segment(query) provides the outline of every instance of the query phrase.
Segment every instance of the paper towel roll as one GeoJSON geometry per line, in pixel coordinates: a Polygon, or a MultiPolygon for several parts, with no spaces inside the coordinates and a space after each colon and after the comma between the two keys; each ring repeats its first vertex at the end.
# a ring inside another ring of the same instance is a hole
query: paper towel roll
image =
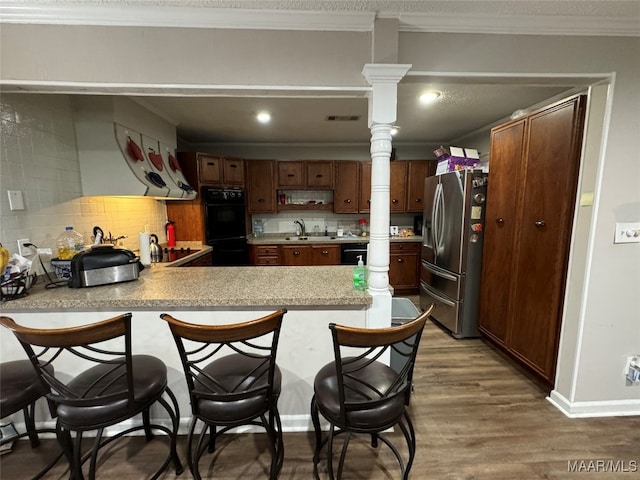
{"type": "Polygon", "coordinates": [[[143,265],[148,266],[151,264],[150,245],[150,234],[142,231],[139,235],[139,249],[140,261],[143,265]]]}

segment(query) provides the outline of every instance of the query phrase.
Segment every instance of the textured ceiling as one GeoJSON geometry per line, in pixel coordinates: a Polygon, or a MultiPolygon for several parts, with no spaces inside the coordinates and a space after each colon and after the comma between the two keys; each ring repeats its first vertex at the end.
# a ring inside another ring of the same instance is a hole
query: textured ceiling
{"type": "MultiPolygon", "coordinates": [[[[179,136],[190,143],[367,143],[371,133],[367,126],[367,102],[366,98],[292,98],[252,97],[147,97],[133,97],[143,105],[176,124],[179,136]],[[259,110],[269,110],[273,121],[268,125],[257,124],[254,117],[259,110]],[[327,121],[327,116],[358,116],[358,121],[327,121]]],[[[567,86],[499,85],[446,83],[437,87],[443,93],[436,103],[428,107],[418,104],[418,98],[425,85],[421,83],[399,84],[397,122],[400,130],[393,143],[401,144],[446,144],[466,134],[509,117],[514,111],[535,105],[568,90],[567,86]]]]}

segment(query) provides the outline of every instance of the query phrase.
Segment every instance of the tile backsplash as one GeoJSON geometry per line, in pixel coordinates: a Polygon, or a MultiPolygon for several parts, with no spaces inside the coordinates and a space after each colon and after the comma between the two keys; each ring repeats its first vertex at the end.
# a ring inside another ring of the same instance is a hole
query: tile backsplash
{"type": "Polygon", "coordinates": [[[66,95],[4,94],[0,97],[1,142],[0,147],[0,241],[13,253],[17,253],[17,240],[26,238],[39,247],[55,247],[58,235],[63,232],[66,226],[71,226],[85,236],[85,242],[90,243],[94,226],[100,226],[108,237],[110,231],[113,237],[127,235],[121,246],[134,250],[138,248],[138,233],[146,230],[157,234],[161,243],[165,242],[164,226],[166,221],[166,208],[164,202],[142,197],[83,197],[70,97],[66,95]],[[24,204],[24,210],[10,210],[7,191],[20,191],[24,204]]]}

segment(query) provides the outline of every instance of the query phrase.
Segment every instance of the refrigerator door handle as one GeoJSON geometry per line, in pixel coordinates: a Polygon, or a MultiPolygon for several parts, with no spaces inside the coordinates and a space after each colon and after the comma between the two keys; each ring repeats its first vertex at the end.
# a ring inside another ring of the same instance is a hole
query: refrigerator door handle
{"type": "Polygon", "coordinates": [[[442,185],[438,183],[435,190],[433,207],[432,212],[432,235],[434,256],[436,259],[438,255],[439,237],[438,232],[439,234],[440,214],[440,205],[442,194],[442,185]]]}
{"type": "Polygon", "coordinates": [[[438,250],[443,252],[444,246],[444,236],[443,236],[446,219],[446,212],[445,207],[446,205],[444,195],[444,188],[442,184],[440,184],[439,196],[438,207],[438,250]]]}
{"type": "Polygon", "coordinates": [[[442,303],[451,307],[455,307],[455,302],[443,296],[438,293],[425,282],[422,280],[420,281],[422,289],[426,291],[430,295],[442,303]]]}
{"type": "Polygon", "coordinates": [[[422,266],[433,274],[444,279],[456,282],[458,281],[458,278],[455,276],[442,271],[438,269],[438,270],[435,269],[430,266],[427,262],[423,261],[422,262],[422,266]]]}

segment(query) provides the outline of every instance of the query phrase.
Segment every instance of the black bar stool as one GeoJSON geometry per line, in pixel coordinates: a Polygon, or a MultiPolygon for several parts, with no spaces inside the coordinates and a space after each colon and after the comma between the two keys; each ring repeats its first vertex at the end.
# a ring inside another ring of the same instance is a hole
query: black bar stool
{"type": "Polygon", "coordinates": [[[190,471],[195,479],[201,479],[198,464],[205,451],[214,452],[217,437],[232,429],[244,425],[261,425],[267,432],[272,458],[269,478],[276,479],[283,463],[284,455],[281,424],[277,403],[281,388],[281,373],[276,364],[276,354],[281,325],[286,309],[282,309],[258,319],[235,324],[219,325],[207,325],[188,323],[166,314],[160,316],[169,323],[182,361],[189,392],[193,416],[188,436],[187,452],[190,471]],[[193,445],[194,431],[199,420],[204,424],[194,451],[193,445]],[[209,442],[205,442],[207,429],[209,433],[209,442]]]}
{"type": "Polygon", "coordinates": [[[349,327],[329,324],[333,339],[335,360],[319,370],[314,379],[314,395],[311,402],[311,413],[316,439],[316,445],[313,458],[315,478],[319,478],[318,467],[321,450],[327,445],[327,468],[329,477],[334,480],[332,452],[335,436],[345,433],[345,437],[339,460],[337,478],[341,478],[348,446],[353,433],[371,435],[371,446],[376,448],[379,440],[388,446],[399,463],[403,479],[407,480],[415,456],[416,440],[413,426],[406,408],[409,403],[412,387],[413,370],[420,340],[424,326],[434,307],[432,306],[411,322],[388,328],[373,329],[349,327]],[[399,451],[382,432],[398,425],[406,441],[409,454],[406,465],[399,451]],[[377,360],[384,354],[392,350],[402,359],[399,366],[395,369],[377,360]],[[328,421],[330,426],[328,435],[323,440],[320,423],[320,413],[328,421]]]}
{"type": "Polygon", "coordinates": [[[179,413],[176,398],[167,385],[167,367],[159,358],[146,355],[133,355],[131,345],[131,314],[129,313],[83,326],[55,329],[39,329],[20,326],[10,317],[0,317],[0,323],[11,330],[23,346],[32,363],[36,366],[41,381],[51,389],[46,394],[56,421],[56,434],[70,466],[70,479],[75,480],[84,479],[83,464],[89,459],[89,478],[94,480],[99,449],[124,435],[143,429],[149,441],[153,436],[153,431],[162,431],[171,439],[168,457],[155,473],[149,474],[148,478],[157,479],[172,461],[178,475],[183,469],[176,451],[176,439],[179,423],[179,413]],[[142,414],[142,423],[123,430],[110,437],[103,438],[104,429],[134,417],[142,414]],[[156,403],[161,405],[170,417],[172,428],[150,421],[150,407],[156,403]],[[53,371],[50,367],[64,359],[82,365],[80,374],[70,377],[58,368],[53,371]],[[83,434],[88,431],[98,431],[91,450],[85,454],[82,449],[83,434]],[[162,397],[165,393],[171,401],[172,406],[162,397]]]}
{"type": "MultiPolygon", "coordinates": [[[[26,431],[20,433],[14,438],[19,439],[28,435],[32,448],[38,447],[40,443],[38,433],[55,433],[55,429],[40,428],[36,430],[35,421],[35,405],[38,400],[46,395],[49,391],[48,387],[41,381],[35,368],[29,360],[6,361],[0,364],[0,418],[4,418],[23,410],[26,431]]],[[[45,475],[62,456],[62,451],[33,478],[38,479],[45,475]]],[[[53,373],[53,367],[49,366],[48,371],[53,373]]]]}

